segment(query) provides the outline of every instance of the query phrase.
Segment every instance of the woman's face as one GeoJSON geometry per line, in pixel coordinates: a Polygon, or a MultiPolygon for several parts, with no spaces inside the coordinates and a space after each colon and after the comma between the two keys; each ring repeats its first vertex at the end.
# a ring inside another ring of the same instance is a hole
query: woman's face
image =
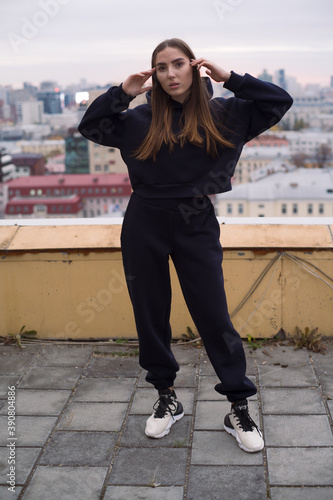
{"type": "Polygon", "coordinates": [[[190,94],[193,80],[193,69],[190,65],[190,60],[183,52],[176,48],[172,47],[168,47],[156,55],[156,61],[155,65],[156,69],[156,76],[163,90],[173,98],[176,101],[183,103],[190,94]]]}

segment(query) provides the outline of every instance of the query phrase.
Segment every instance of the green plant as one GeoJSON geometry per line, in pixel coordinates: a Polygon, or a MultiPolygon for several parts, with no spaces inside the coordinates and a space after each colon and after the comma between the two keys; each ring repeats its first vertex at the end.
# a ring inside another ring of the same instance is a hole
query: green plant
{"type": "Polygon", "coordinates": [[[321,334],[318,333],[318,327],[311,330],[309,327],[305,327],[304,332],[296,325],[294,337],[292,337],[292,341],[296,349],[300,349],[305,348],[314,352],[318,352],[323,353],[326,348],[321,342],[321,334]]]}
{"type": "Polygon", "coordinates": [[[268,340],[267,338],[261,339],[256,339],[250,334],[247,335],[247,340],[249,347],[255,350],[262,347],[262,346],[267,344],[268,340]]]}
{"type": "Polygon", "coordinates": [[[194,333],[190,327],[187,327],[187,332],[186,334],[182,334],[182,338],[187,341],[191,343],[193,346],[198,347],[202,346],[202,341],[198,333],[194,333]]]}
{"type": "Polygon", "coordinates": [[[150,487],[154,488],[160,486],[160,483],[156,483],[155,480],[156,482],[156,476],[157,468],[154,472],[152,479],[150,480],[147,486],[150,487]]]}
{"type": "Polygon", "coordinates": [[[181,439],[180,437],[179,439],[175,440],[173,444],[173,447],[178,448],[182,448],[187,447],[188,443],[186,438],[181,439]]]}
{"type": "Polygon", "coordinates": [[[118,338],[114,341],[117,343],[128,343],[129,341],[128,339],[124,338],[118,338]]]}
{"type": "Polygon", "coordinates": [[[12,343],[16,344],[21,348],[26,347],[22,345],[21,341],[25,338],[32,338],[36,337],[38,331],[34,330],[28,330],[30,331],[25,330],[25,326],[26,325],[22,326],[19,333],[17,334],[10,333],[5,337],[0,337],[3,341],[4,344],[12,344],[12,343]]]}

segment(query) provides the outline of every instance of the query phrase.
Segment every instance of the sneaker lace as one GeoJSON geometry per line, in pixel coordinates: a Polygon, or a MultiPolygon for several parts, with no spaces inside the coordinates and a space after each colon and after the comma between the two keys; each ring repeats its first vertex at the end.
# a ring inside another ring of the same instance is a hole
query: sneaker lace
{"type": "Polygon", "coordinates": [[[176,404],[174,400],[169,396],[160,396],[159,398],[153,406],[155,419],[156,418],[164,418],[168,413],[172,416],[176,409],[176,404]]]}
{"type": "Polygon", "coordinates": [[[236,419],[236,425],[241,428],[244,432],[251,432],[254,428],[258,430],[258,428],[254,421],[251,418],[249,414],[248,407],[244,405],[243,407],[234,407],[232,411],[234,412],[236,419]]]}

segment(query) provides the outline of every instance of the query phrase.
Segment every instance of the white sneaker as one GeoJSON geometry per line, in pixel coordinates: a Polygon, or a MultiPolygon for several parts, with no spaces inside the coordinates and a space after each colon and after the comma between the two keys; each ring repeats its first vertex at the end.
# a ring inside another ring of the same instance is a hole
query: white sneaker
{"type": "Polygon", "coordinates": [[[148,437],[155,438],[161,438],[167,435],[170,431],[171,426],[177,421],[181,419],[184,415],[183,407],[181,403],[177,401],[176,395],[174,391],[169,389],[159,391],[159,398],[154,405],[154,412],[148,419],[146,423],[145,433],[148,437]]]}
{"type": "Polygon", "coordinates": [[[224,429],[230,434],[235,437],[240,448],[245,451],[251,453],[261,451],[264,447],[264,443],[261,431],[259,429],[251,418],[249,414],[247,400],[241,400],[243,401],[238,401],[232,404],[230,413],[225,416],[224,423],[224,429]]]}

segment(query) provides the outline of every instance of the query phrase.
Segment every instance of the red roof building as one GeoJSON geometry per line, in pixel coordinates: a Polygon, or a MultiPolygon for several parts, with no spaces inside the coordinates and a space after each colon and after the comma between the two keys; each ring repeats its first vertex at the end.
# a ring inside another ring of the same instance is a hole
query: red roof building
{"type": "Polygon", "coordinates": [[[110,216],[115,215],[122,216],[126,209],[131,192],[131,186],[128,176],[123,174],[101,174],[97,175],[86,174],[34,176],[15,179],[8,181],[8,201],[6,209],[6,216],[12,217],[16,215],[30,217],[41,211],[47,217],[60,217],[73,216],[94,217],[106,215],[110,216]]]}

